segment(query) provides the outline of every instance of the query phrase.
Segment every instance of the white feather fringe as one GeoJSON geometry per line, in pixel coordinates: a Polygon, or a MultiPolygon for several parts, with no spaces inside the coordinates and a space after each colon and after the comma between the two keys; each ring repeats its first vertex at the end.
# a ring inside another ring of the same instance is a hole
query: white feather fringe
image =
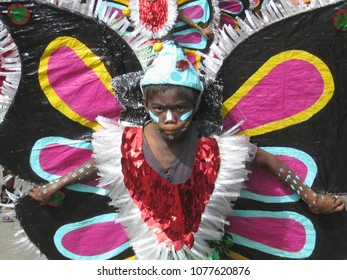
{"type": "Polygon", "coordinates": [[[275,2],[271,0],[265,6],[261,8],[262,17],[249,11],[245,11],[247,17],[243,20],[237,17],[237,22],[239,27],[236,31],[229,25],[225,25],[222,29],[218,29],[215,33],[215,39],[210,48],[210,53],[205,54],[198,52],[204,59],[201,64],[199,71],[204,74],[207,79],[215,79],[218,72],[224,60],[235,48],[238,45],[252,34],[271,24],[275,23],[286,18],[317,8],[333,4],[345,0],[312,0],[308,5],[302,1],[298,4],[288,0],[279,0],[275,2]]]}
{"type": "MultiPolygon", "coordinates": [[[[216,0],[212,0],[213,16],[211,27],[214,31],[215,37],[214,42],[211,44],[209,53],[205,54],[200,51],[196,52],[204,58],[197,71],[207,79],[214,80],[224,60],[235,48],[239,44],[252,34],[269,25],[294,15],[325,6],[346,0],[311,0],[308,4],[301,0],[298,4],[290,0],[271,0],[261,7],[261,16],[254,14],[249,10],[245,11],[246,19],[236,18],[239,28],[235,31],[231,26],[227,25],[220,29],[218,24],[220,19],[220,13],[219,2],[216,0]]],[[[138,0],[130,0],[129,7],[132,12],[130,18],[135,26],[134,32],[128,33],[126,32],[130,24],[129,20],[125,17],[119,20],[114,20],[116,15],[111,13],[111,7],[107,7],[107,2],[98,0],[86,0],[86,4],[75,0],[45,0],[47,2],[100,19],[105,22],[115,31],[121,35],[132,48],[140,61],[144,70],[149,61],[154,58],[157,54],[149,48],[148,39],[161,38],[170,32],[175,23],[178,14],[176,0],[168,0],[169,4],[169,16],[168,21],[164,28],[154,33],[148,29],[143,27],[139,18],[139,5],[138,0]],[[97,3],[97,7],[93,15],[94,4],[97,3]],[[104,5],[102,11],[100,8],[102,1],[104,5]]],[[[250,1],[252,7],[253,2],[250,1]]]]}
{"type": "Polygon", "coordinates": [[[47,2],[52,4],[69,10],[78,12],[87,16],[93,17],[97,17],[97,15],[94,15],[93,12],[94,6],[96,2],[99,8],[101,0],[86,0],[85,3],[81,3],[81,1],[79,0],[40,0],[43,2],[47,2]]]}
{"type": "Polygon", "coordinates": [[[0,92],[0,124],[4,119],[6,114],[12,102],[17,91],[21,75],[21,64],[19,54],[17,48],[10,35],[10,34],[0,20],[0,64],[3,71],[0,72],[0,76],[4,77],[1,85],[0,92]]]}
{"type": "MultiPolygon", "coordinates": [[[[17,176],[15,176],[14,179],[14,194],[9,194],[11,195],[11,199],[14,203],[21,197],[25,194],[27,194],[30,190],[36,186],[34,183],[26,181],[22,179],[17,176]]],[[[11,175],[3,176],[3,171],[6,169],[0,165],[0,184],[5,184],[8,179],[14,175],[11,175]]]]}
{"type": "Polygon", "coordinates": [[[121,158],[121,147],[120,139],[122,139],[123,128],[119,124],[107,119],[99,117],[97,120],[101,124],[102,128],[95,133],[93,140],[94,154],[101,177],[100,186],[109,185],[110,189],[111,204],[119,209],[119,216],[117,220],[124,226],[134,250],[138,259],[203,259],[207,258],[212,254],[213,250],[209,245],[207,241],[212,240],[218,240],[222,238],[224,234],[224,226],[226,223],[226,217],[231,214],[233,208],[233,204],[239,196],[241,191],[244,187],[244,182],[248,176],[248,172],[244,163],[249,161],[248,148],[248,138],[245,136],[235,136],[228,134],[217,138],[220,149],[221,164],[219,174],[215,184],[215,188],[213,192],[202,216],[199,228],[194,235],[194,244],[192,248],[185,246],[180,250],[176,251],[173,247],[169,247],[164,243],[159,243],[154,230],[151,230],[141,218],[141,212],[133,202],[123,182],[124,177],[122,173],[121,158]]]}

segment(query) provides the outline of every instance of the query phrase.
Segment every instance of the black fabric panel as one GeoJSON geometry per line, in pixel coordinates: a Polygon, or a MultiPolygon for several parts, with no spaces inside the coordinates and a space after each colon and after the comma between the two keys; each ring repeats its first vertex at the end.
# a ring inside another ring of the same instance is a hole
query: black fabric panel
{"type": "Polygon", "coordinates": [[[0,3],[0,17],[10,33],[19,51],[22,67],[22,74],[19,87],[13,103],[9,109],[4,122],[0,124],[0,164],[25,180],[41,182],[40,178],[32,171],[29,165],[29,156],[34,143],[39,139],[49,136],[59,136],[74,139],[90,139],[91,130],[72,121],[52,107],[40,87],[38,77],[38,69],[41,56],[48,44],[59,36],[71,36],[81,41],[102,60],[105,66],[112,77],[125,73],[141,70],[141,67],[133,51],[122,38],[104,24],[94,19],[89,18],[78,13],[59,8],[52,5],[33,2],[21,2],[31,11],[31,17],[28,23],[21,26],[13,24],[7,16],[7,10],[10,3],[0,3]]]}

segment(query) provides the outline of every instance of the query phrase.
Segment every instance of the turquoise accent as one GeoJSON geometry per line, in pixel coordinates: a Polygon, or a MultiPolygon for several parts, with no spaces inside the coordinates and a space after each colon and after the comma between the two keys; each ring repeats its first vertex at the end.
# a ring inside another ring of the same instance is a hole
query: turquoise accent
{"type": "MultiPolygon", "coordinates": [[[[180,46],[183,48],[187,48],[191,49],[202,50],[206,48],[208,41],[205,37],[201,36],[201,41],[197,43],[184,42],[180,42],[180,46]]],[[[191,28],[189,29],[173,33],[173,37],[185,36],[189,36],[190,35],[194,32],[200,32],[194,28],[191,28]]]]}
{"type": "Polygon", "coordinates": [[[159,85],[166,84],[183,86],[195,89],[201,92],[203,89],[202,83],[198,74],[196,70],[193,66],[188,60],[184,52],[181,48],[177,47],[173,41],[169,41],[163,44],[163,48],[159,53],[159,54],[154,60],[150,67],[146,69],[144,76],[141,81],[140,84],[141,87],[148,85],[159,85]]]}
{"type": "Polygon", "coordinates": [[[87,193],[92,193],[100,195],[107,196],[108,195],[110,191],[109,190],[97,187],[93,187],[83,184],[75,184],[67,187],[65,188],[74,191],[82,192],[87,193]]]}
{"type": "MultiPolygon", "coordinates": [[[[305,244],[301,250],[297,252],[290,252],[271,247],[266,245],[246,238],[233,233],[231,229],[230,232],[232,234],[234,243],[270,254],[286,258],[295,259],[299,259],[308,258],[312,253],[315,247],[316,239],[316,232],[313,225],[311,221],[304,216],[297,213],[288,211],[276,212],[269,211],[247,210],[234,210],[232,214],[233,216],[244,217],[260,217],[258,218],[266,217],[283,218],[292,219],[301,224],[305,229],[306,236],[306,240],[305,244]]],[[[290,236],[290,233],[287,235],[290,236]]]]}
{"type": "MultiPolygon", "coordinates": [[[[236,15],[240,13],[240,12],[244,10],[244,4],[239,0],[234,1],[241,7],[239,9],[235,9],[235,13],[233,10],[234,9],[221,9],[221,11],[227,14],[236,15]]],[[[228,2],[228,0],[220,0],[218,1],[222,3],[224,2],[228,2]]]]}
{"type": "MultiPolygon", "coordinates": [[[[102,13],[101,12],[108,7],[112,7],[116,9],[120,10],[120,12],[125,8],[128,6],[117,3],[109,1],[101,1],[100,6],[98,10],[98,15],[100,19],[102,15],[102,13]]],[[[109,14],[108,17],[112,16],[112,14],[109,14]]]]}
{"type": "MultiPolygon", "coordinates": [[[[211,11],[208,1],[204,0],[200,0],[196,1],[193,1],[186,3],[183,4],[178,7],[179,11],[183,11],[185,9],[190,7],[194,7],[194,9],[197,9],[197,6],[201,6],[199,7],[203,10],[203,14],[200,18],[196,18],[195,16],[194,21],[197,22],[202,22],[206,23],[209,19],[211,11]]],[[[185,23],[183,22],[178,22],[180,23],[176,23],[175,27],[179,27],[185,25],[185,23]]],[[[189,16],[189,14],[186,15],[189,16]]]]}
{"type": "Polygon", "coordinates": [[[170,76],[172,80],[176,82],[180,82],[180,81],[182,78],[180,72],[177,71],[173,71],[170,76]]]}
{"type": "Polygon", "coordinates": [[[62,241],[65,235],[72,231],[80,228],[89,226],[97,223],[110,222],[114,221],[118,217],[118,213],[111,213],[109,214],[105,214],[98,216],[82,221],[74,223],[64,225],[57,230],[54,236],[54,242],[59,252],[66,257],[70,259],[77,260],[106,260],[118,255],[124,251],[131,246],[129,242],[127,242],[116,248],[108,252],[101,254],[92,256],[88,256],[78,255],[73,253],[69,251],[63,246],[62,241]]]}
{"type": "MultiPolygon", "coordinates": [[[[61,175],[51,174],[46,172],[41,168],[40,161],[40,156],[41,150],[45,148],[46,146],[54,144],[65,145],[69,146],[73,148],[78,148],[83,149],[92,150],[92,145],[88,142],[77,140],[73,140],[61,137],[47,137],[39,140],[35,143],[32,149],[30,157],[30,165],[34,172],[40,177],[48,181],[56,180],[61,178],[61,175]]],[[[109,192],[110,191],[102,188],[93,187],[83,184],[75,184],[67,187],[67,189],[75,191],[93,193],[100,195],[108,195],[109,192]]]]}
{"type": "MultiPolygon", "coordinates": [[[[181,121],[184,122],[193,114],[193,110],[190,110],[190,111],[182,115],[180,118],[181,121]]],[[[149,110],[149,114],[151,119],[156,123],[159,123],[159,117],[154,114],[154,113],[149,110]]],[[[170,109],[168,109],[167,112],[167,119],[172,119],[172,113],[170,109]]]]}
{"type": "MultiPolygon", "coordinates": [[[[192,43],[188,40],[180,39],[182,35],[186,37],[192,36],[193,33],[201,33],[197,29],[193,28],[188,28],[182,31],[176,32],[175,31],[180,29],[187,24],[182,21],[175,24],[175,28],[174,29],[173,36],[179,43],[182,48],[187,48],[195,50],[203,50],[207,48],[208,41],[205,37],[201,36],[201,41],[197,43],[197,42],[192,43]]],[[[177,8],[182,11],[187,8],[193,9],[195,10],[202,9],[203,13],[201,17],[197,19],[197,15],[194,15],[194,22],[198,23],[201,22],[207,23],[210,19],[211,9],[209,2],[205,0],[200,0],[196,1],[192,1],[182,4],[177,8]]],[[[190,16],[189,13],[185,15],[190,16]]]]}
{"type": "Polygon", "coordinates": [[[184,122],[192,116],[193,112],[193,110],[190,110],[190,111],[182,115],[180,118],[181,121],[184,122]]]}
{"type": "Polygon", "coordinates": [[[48,173],[41,168],[40,163],[40,156],[41,150],[50,145],[54,145],[54,144],[70,146],[70,147],[75,148],[90,150],[92,150],[92,145],[88,142],[77,140],[73,140],[61,137],[46,137],[38,140],[34,145],[31,152],[30,157],[30,165],[34,172],[39,176],[44,179],[48,181],[52,181],[60,178],[60,175],[52,174],[48,173]]]}
{"type": "Polygon", "coordinates": [[[157,116],[149,110],[149,114],[151,119],[156,123],[159,123],[159,117],[157,116]]]}

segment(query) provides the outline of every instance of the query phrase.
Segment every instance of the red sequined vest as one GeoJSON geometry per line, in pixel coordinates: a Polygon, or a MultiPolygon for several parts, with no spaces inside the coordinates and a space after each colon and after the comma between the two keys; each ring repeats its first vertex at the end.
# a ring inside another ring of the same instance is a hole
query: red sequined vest
{"type": "Polygon", "coordinates": [[[194,242],[194,238],[193,234],[198,230],[202,214],[213,190],[215,181],[217,177],[220,165],[220,158],[218,144],[214,138],[203,138],[199,139],[195,161],[190,178],[186,182],[178,184],[173,184],[161,176],[145,161],[142,149],[142,129],[137,127],[129,127],[124,130],[121,149],[122,153],[122,170],[124,177],[124,183],[133,201],[141,212],[141,218],[156,235],[159,242],[163,242],[169,247],[174,246],[175,250],[180,250],[184,244],[191,249],[194,242]]]}

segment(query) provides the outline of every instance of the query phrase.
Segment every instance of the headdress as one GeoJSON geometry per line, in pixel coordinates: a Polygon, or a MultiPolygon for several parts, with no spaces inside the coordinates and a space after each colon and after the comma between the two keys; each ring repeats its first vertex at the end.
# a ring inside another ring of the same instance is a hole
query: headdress
{"type": "Polygon", "coordinates": [[[173,41],[167,41],[164,45],[158,56],[157,56],[146,70],[143,78],[140,84],[141,88],[147,85],[156,85],[165,84],[178,85],[187,87],[195,89],[202,93],[203,89],[203,85],[197,72],[193,66],[186,57],[184,52],[181,48],[177,47],[173,41]]]}

